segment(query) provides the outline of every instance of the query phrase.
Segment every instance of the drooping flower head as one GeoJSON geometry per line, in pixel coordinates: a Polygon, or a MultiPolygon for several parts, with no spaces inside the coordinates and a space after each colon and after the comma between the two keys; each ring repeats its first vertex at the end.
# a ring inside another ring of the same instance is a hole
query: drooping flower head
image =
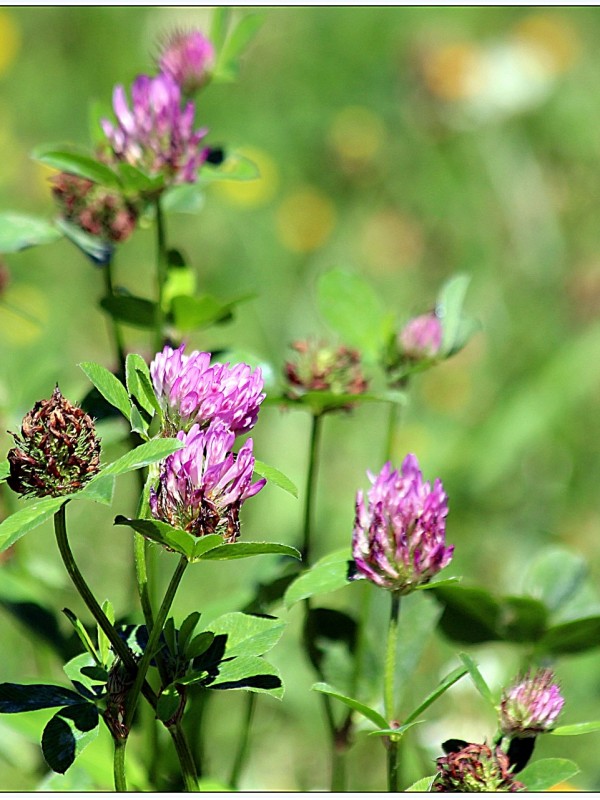
{"type": "Polygon", "coordinates": [[[529,671],[503,692],[500,707],[500,726],[504,735],[522,737],[529,737],[552,730],[564,704],[559,685],[555,681],[554,672],[549,669],[540,669],[532,675],[529,671]]]}
{"type": "Polygon", "coordinates": [[[398,345],[401,356],[405,359],[416,361],[434,357],[439,353],[441,347],[443,334],[441,322],[434,313],[417,316],[410,320],[398,335],[398,345]]]}
{"type": "Polygon", "coordinates": [[[285,375],[290,385],[288,396],[297,397],[308,391],[328,391],[337,394],[361,394],[367,390],[368,382],[363,375],[360,354],[357,350],[343,346],[335,347],[315,342],[302,340],[293,343],[292,347],[296,354],[296,359],[285,363],[285,375]]]}
{"type": "Polygon", "coordinates": [[[213,45],[200,31],[191,30],[189,31],[176,31],[166,39],[158,58],[158,65],[161,72],[170,75],[181,88],[184,94],[191,94],[203,86],[210,77],[210,70],[214,61],[215,53],[213,45]]]}
{"type": "Polygon", "coordinates": [[[526,786],[513,778],[508,757],[498,746],[492,750],[487,744],[469,744],[458,751],[437,759],[438,774],[431,789],[436,792],[509,792],[524,791],[526,786]]]}
{"type": "Polygon", "coordinates": [[[93,420],[80,408],[72,404],[62,395],[57,386],[50,399],[38,401],[23,419],[20,435],[12,433],[16,446],[10,450],[7,457],[10,465],[10,475],[7,482],[11,489],[22,495],[49,496],[61,496],[78,490],[100,470],[100,442],[96,434],[93,420]]]}
{"type": "Polygon", "coordinates": [[[252,484],[254,463],[252,438],[247,440],[235,456],[231,451],[236,436],[222,422],[215,422],[205,430],[194,424],[188,433],[180,431],[176,437],[185,443],[185,447],[169,456],[161,463],[158,484],[150,493],[150,509],[154,517],[197,536],[218,533],[223,534],[225,542],[233,542],[239,535],[239,511],[244,501],[258,493],[267,482],[264,478],[252,484]]]}
{"type": "Polygon", "coordinates": [[[194,351],[189,356],[184,354],[185,344],[175,350],[167,346],[158,354],[149,366],[156,394],[165,415],[164,429],[168,436],[179,430],[186,430],[196,423],[205,428],[213,420],[221,420],[237,435],[247,432],[256,424],[260,404],[264,399],[262,374],[260,368],[253,371],[248,364],[210,364],[211,353],[194,351]]]}
{"type": "Polygon", "coordinates": [[[61,172],[51,178],[53,196],[59,205],[65,219],[77,225],[86,232],[112,242],[123,242],[135,231],[138,214],[136,208],[120,194],[95,184],[91,181],[69,173],[61,172]]]}
{"type": "Polygon", "coordinates": [[[394,470],[388,461],[377,476],[367,472],[372,484],[366,505],[362,491],[357,492],[355,522],[352,544],[357,573],[356,577],[364,577],[385,588],[405,595],[417,586],[426,583],[451,561],[454,547],[445,544],[445,520],[448,512],[447,499],[440,480],[436,479],[432,489],[429,482],[424,482],[416,456],[409,454],[404,460],[400,471],[394,470]]]}
{"type": "Polygon", "coordinates": [[[111,146],[114,157],[139,168],[152,176],[163,175],[168,183],[195,182],[198,170],[207,158],[208,149],[201,144],[208,130],[204,128],[194,130],[195,105],[191,101],[181,106],[181,89],[173,77],[164,73],[153,78],[142,74],[136,78],[131,88],[131,108],[128,104],[124,87],[118,84],[113,91],[113,108],[117,121],[116,126],[106,119],[101,120],[103,130],[111,146]]]}

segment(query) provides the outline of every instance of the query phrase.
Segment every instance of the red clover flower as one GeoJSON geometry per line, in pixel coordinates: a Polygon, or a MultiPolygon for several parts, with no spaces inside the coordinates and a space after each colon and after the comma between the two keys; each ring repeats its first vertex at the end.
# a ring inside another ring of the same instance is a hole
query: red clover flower
{"type": "Polygon", "coordinates": [[[532,675],[530,671],[520,678],[507,689],[503,691],[500,707],[500,726],[503,734],[508,736],[529,737],[552,730],[565,702],[552,670],[548,669],[540,669],[532,675]]]}
{"type": "Polygon", "coordinates": [[[117,122],[115,126],[106,118],[100,122],[117,161],[123,161],[148,172],[152,176],[163,175],[169,183],[195,183],[198,169],[205,162],[209,149],[200,145],[207,132],[206,128],[193,130],[195,106],[191,101],[181,106],[181,88],[171,75],[160,74],[155,77],[140,75],[134,81],[131,91],[131,108],[129,107],[123,85],[116,85],[113,94],[113,107],[117,122]]]}
{"type": "Polygon", "coordinates": [[[236,436],[222,422],[215,422],[203,431],[196,423],[187,433],[180,431],[176,437],[187,446],[167,457],[161,464],[157,488],[150,491],[150,508],[154,518],[198,536],[221,532],[226,542],[234,542],[239,535],[239,511],[244,501],[258,493],[267,482],[264,478],[252,484],[254,463],[252,438],[247,440],[235,456],[231,451],[236,436]]]}
{"type": "Polygon", "coordinates": [[[447,498],[439,478],[431,489],[430,482],[424,482],[416,456],[409,454],[404,460],[400,471],[392,470],[391,462],[387,462],[377,476],[367,473],[373,485],[368,493],[368,505],[364,500],[362,491],[357,492],[355,521],[352,545],[358,578],[366,578],[380,586],[401,594],[407,594],[420,585],[426,583],[451,561],[454,547],[445,544],[445,519],[448,513],[447,498]]]}
{"type": "Polygon", "coordinates": [[[214,63],[215,52],[212,43],[199,31],[193,30],[191,31],[176,31],[167,38],[158,59],[158,65],[161,72],[171,76],[181,88],[184,94],[191,94],[203,86],[210,77],[210,69],[214,63]]]}
{"type": "Polygon", "coordinates": [[[164,431],[168,436],[179,430],[186,430],[196,423],[203,427],[213,420],[219,420],[227,425],[236,436],[248,432],[256,423],[260,404],[264,399],[262,374],[260,368],[253,371],[248,364],[210,364],[211,353],[194,351],[188,356],[184,354],[185,344],[175,350],[167,346],[155,357],[150,366],[151,377],[159,402],[165,413],[164,431]]]}
{"type": "Polygon", "coordinates": [[[432,358],[438,355],[442,342],[442,329],[441,322],[434,313],[417,316],[409,321],[398,335],[398,342],[399,350],[404,358],[417,361],[426,358],[432,358]]]}

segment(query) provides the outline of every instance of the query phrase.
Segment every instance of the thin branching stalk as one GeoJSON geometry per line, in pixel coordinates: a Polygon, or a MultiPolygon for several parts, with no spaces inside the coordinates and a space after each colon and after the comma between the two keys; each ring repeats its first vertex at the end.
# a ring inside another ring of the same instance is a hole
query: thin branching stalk
{"type": "MultiPolygon", "coordinates": [[[[125,348],[121,330],[119,324],[109,312],[110,323],[115,351],[118,359],[119,369],[119,374],[125,376],[125,348]]],[[[105,294],[105,299],[110,300],[114,295],[114,291],[112,271],[113,260],[110,259],[103,269],[105,294]]]]}

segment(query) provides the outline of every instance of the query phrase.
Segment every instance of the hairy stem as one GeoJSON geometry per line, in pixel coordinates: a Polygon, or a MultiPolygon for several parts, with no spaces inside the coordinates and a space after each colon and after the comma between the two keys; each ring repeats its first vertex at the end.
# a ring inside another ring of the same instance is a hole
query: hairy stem
{"type": "MultiPolygon", "coordinates": [[[[385,664],[384,683],[384,710],[386,718],[392,728],[397,722],[395,718],[395,705],[394,690],[396,666],[396,657],[398,626],[400,607],[400,594],[396,592],[391,592],[391,604],[385,664]]],[[[388,739],[388,792],[398,792],[398,739],[392,735],[388,739]]]]}

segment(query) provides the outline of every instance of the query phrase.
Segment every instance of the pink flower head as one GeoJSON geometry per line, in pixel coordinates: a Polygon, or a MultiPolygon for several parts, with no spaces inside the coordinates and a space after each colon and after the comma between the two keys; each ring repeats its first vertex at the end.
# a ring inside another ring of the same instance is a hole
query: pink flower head
{"type": "Polygon", "coordinates": [[[181,106],[181,90],[174,78],[169,75],[161,74],[153,78],[142,74],[136,78],[131,89],[131,107],[129,106],[123,86],[118,84],[113,91],[113,107],[117,122],[116,126],[106,119],[101,120],[103,131],[108,139],[115,158],[142,169],[152,176],[163,175],[168,183],[195,182],[198,170],[206,159],[209,149],[200,145],[208,130],[204,128],[193,131],[195,108],[193,101],[181,106]]]}
{"type": "Polygon", "coordinates": [[[260,368],[253,371],[248,364],[210,364],[210,353],[194,351],[188,356],[183,353],[185,345],[181,345],[176,351],[167,346],[155,358],[149,368],[159,402],[165,413],[165,431],[170,434],[178,430],[185,429],[196,423],[203,427],[215,420],[223,421],[237,436],[248,431],[256,424],[260,404],[264,399],[262,374],[260,368]]]}
{"type": "Polygon", "coordinates": [[[267,482],[264,478],[252,484],[254,463],[252,439],[248,439],[236,456],[231,451],[236,436],[222,422],[216,422],[204,430],[195,424],[187,433],[180,431],[176,438],[185,443],[185,447],[169,456],[161,463],[158,486],[150,491],[150,507],[152,515],[159,520],[198,536],[221,532],[226,542],[233,542],[239,537],[239,511],[244,501],[258,493],[267,482]]]}
{"type": "Polygon", "coordinates": [[[400,471],[392,470],[391,462],[387,462],[377,476],[367,473],[373,485],[368,493],[368,505],[364,500],[362,491],[357,492],[355,524],[352,543],[354,559],[359,577],[367,578],[380,586],[406,595],[419,585],[426,583],[452,560],[453,546],[445,547],[445,519],[448,513],[447,498],[439,478],[431,489],[429,482],[424,482],[416,457],[410,453],[404,460],[400,471]]]}
{"type": "Polygon", "coordinates": [[[439,353],[442,342],[442,326],[440,321],[433,312],[416,317],[409,321],[399,334],[398,341],[400,352],[406,358],[412,360],[418,360],[435,357],[439,353]]]}
{"type": "Polygon", "coordinates": [[[549,669],[539,669],[534,675],[529,672],[503,691],[500,707],[500,724],[503,734],[510,736],[529,737],[552,730],[564,704],[564,700],[560,692],[559,686],[555,681],[554,673],[549,669]]]}
{"type": "Polygon", "coordinates": [[[194,30],[190,31],[177,31],[168,37],[158,59],[158,65],[162,73],[169,75],[174,79],[181,88],[184,94],[191,94],[203,86],[210,76],[210,70],[214,61],[215,53],[213,45],[200,31],[194,30]]]}

